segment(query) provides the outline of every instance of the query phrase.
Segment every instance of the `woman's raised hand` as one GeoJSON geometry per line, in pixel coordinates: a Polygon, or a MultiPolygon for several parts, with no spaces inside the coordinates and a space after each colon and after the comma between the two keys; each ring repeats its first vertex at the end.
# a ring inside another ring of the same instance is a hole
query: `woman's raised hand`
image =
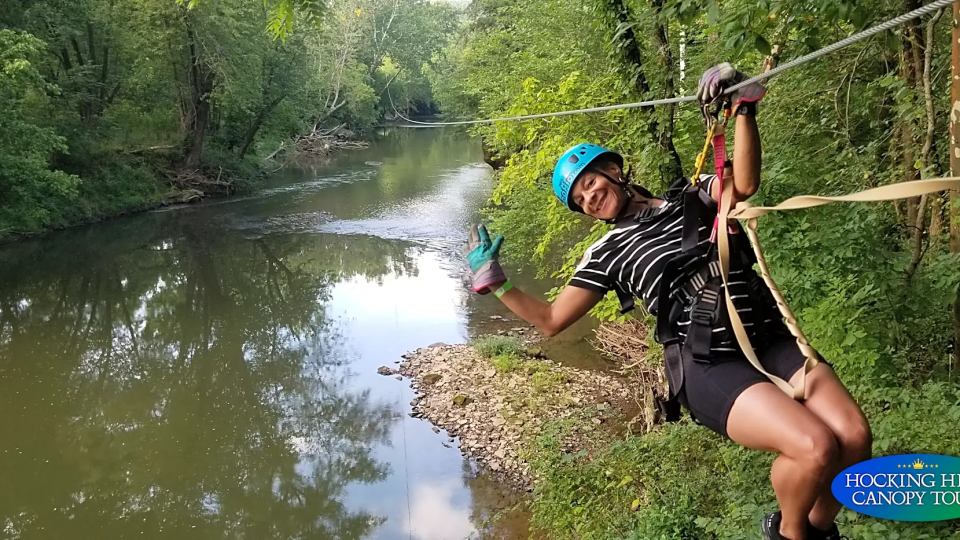
{"type": "MultiPolygon", "coordinates": [[[[711,103],[719,97],[725,89],[748,79],[746,75],[738,71],[729,63],[725,62],[712,67],[705,71],[698,84],[697,97],[702,105],[711,103]]],[[[762,84],[755,82],[734,92],[729,96],[735,110],[741,103],[751,103],[759,101],[764,95],[766,90],[762,84]]]]}
{"type": "Polygon", "coordinates": [[[467,259],[472,271],[473,277],[472,287],[475,292],[486,294],[507,280],[499,261],[499,251],[504,239],[502,235],[497,236],[492,242],[484,225],[471,227],[468,242],[466,247],[467,259]]]}

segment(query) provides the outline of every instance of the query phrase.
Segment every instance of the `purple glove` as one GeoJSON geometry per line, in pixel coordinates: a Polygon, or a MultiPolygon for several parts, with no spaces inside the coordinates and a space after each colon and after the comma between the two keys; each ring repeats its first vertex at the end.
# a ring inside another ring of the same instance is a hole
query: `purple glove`
{"type": "MultiPolygon", "coordinates": [[[[749,79],[746,75],[738,71],[729,63],[721,63],[705,71],[700,80],[697,91],[697,97],[702,105],[711,103],[722,95],[724,89],[749,79]]],[[[753,103],[759,101],[764,95],[766,91],[765,87],[759,83],[752,83],[738,90],[729,95],[735,111],[741,103],[753,103]]]]}
{"type": "Polygon", "coordinates": [[[473,290],[479,294],[488,294],[493,286],[498,286],[507,280],[498,260],[500,248],[504,239],[501,234],[492,243],[484,225],[477,227],[471,227],[467,247],[466,245],[467,259],[473,273],[473,290]]]}

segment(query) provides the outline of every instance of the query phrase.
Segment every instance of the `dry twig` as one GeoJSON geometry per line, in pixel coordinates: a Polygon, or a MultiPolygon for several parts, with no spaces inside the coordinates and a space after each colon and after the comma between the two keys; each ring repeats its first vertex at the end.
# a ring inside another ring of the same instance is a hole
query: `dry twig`
{"type": "Polygon", "coordinates": [[[655,396],[666,396],[668,391],[666,375],[660,360],[650,360],[649,328],[643,321],[631,320],[621,324],[613,323],[603,323],[595,331],[594,345],[604,354],[619,366],[613,371],[626,377],[630,382],[629,387],[633,389],[633,398],[640,410],[639,415],[630,422],[639,425],[641,431],[647,432],[660,420],[654,400],[655,396]]]}

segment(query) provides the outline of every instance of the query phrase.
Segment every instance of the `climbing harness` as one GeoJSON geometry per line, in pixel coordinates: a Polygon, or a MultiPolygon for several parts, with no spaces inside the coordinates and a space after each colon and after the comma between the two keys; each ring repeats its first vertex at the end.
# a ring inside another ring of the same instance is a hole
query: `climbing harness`
{"type": "MultiPolygon", "coordinates": [[[[804,400],[806,376],[819,362],[818,354],[809,344],[793,313],[770,274],[756,232],[756,219],[748,223],[748,236],[755,260],[761,271],[761,275],[775,302],[782,319],[791,335],[795,338],[798,346],[805,359],[799,382],[795,387],[787,381],[770,373],[763,368],[731,296],[729,285],[731,243],[730,235],[738,233],[738,229],[729,226],[734,183],[725,181],[724,172],[726,157],[725,124],[730,115],[730,105],[728,100],[721,105],[723,111],[722,122],[719,115],[704,114],[711,126],[706,138],[712,144],[717,181],[719,185],[719,206],[710,242],[716,242],[725,303],[730,324],[741,350],[749,362],[775,385],[796,400],[804,400]],[[709,122],[712,115],[715,119],[709,122]]],[[[710,113],[709,104],[704,107],[706,112],[710,113]]],[[[699,181],[699,173],[693,180],[699,181]]]]}
{"type": "MultiPolygon", "coordinates": [[[[806,376],[819,362],[817,352],[811,347],[796,318],[771,275],[762,251],[757,233],[757,218],[771,212],[804,209],[836,202],[873,202],[910,198],[943,191],[960,189],[960,177],[940,178],[899,183],[865,190],[852,194],[832,197],[804,195],[791,198],[773,207],[756,207],[743,200],[732,207],[734,183],[725,180],[726,149],[724,133],[726,120],[730,115],[729,103],[724,103],[722,116],[713,113],[714,119],[709,125],[703,152],[698,156],[696,173],[691,180],[691,188],[685,192],[685,200],[695,191],[703,193],[697,185],[708,145],[713,147],[716,181],[720,183],[719,210],[714,222],[711,242],[716,241],[720,276],[722,280],[725,305],[731,328],[743,353],[751,364],[788,395],[797,400],[805,399],[806,376]],[[747,236],[763,280],[774,300],[785,325],[805,358],[800,380],[796,386],[766,371],[761,364],[731,296],[729,282],[732,253],[736,253],[731,237],[739,232],[728,224],[734,219],[747,220],[747,236]]],[[[691,316],[693,326],[698,325],[694,315],[704,318],[704,312],[717,307],[714,289],[703,288],[699,303],[703,304],[706,294],[707,310],[695,308],[691,316]]],[[[683,224],[684,230],[683,241],[689,246],[688,227],[695,233],[700,221],[686,215],[690,205],[685,204],[683,224]]],[[[702,344],[695,343],[691,346],[696,350],[704,348],[702,344]]],[[[711,265],[707,276],[714,276],[711,265]]],[[[705,350],[709,352],[709,334],[705,350]]],[[[687,340],[694,336],[692,328],[687,340]]],[[[670,281],[665,276],[663,283],[670,281]]]]}
{"type": "MultiPolygon", "coordinates": [[[[726,326],[737,335],[737,327],[746,327],[730,299],[728,280],[731,254],[739,255],[739,269],[752,268],[756,260],[742,242],[727,243],[721,252],[718,243],[720,237],[738,233],[738,227],[729,225],[729,221],[722,218],[720,211],[707,215],[706,208],[721,208],[700,185],[701,174],[712,146],[714,161],[714,182],[718,183],[720,194],[734,184],[725,177],[725,169],[728,165],[724,132],[731,113],[730,99],[724,97],[713,104],[705,104],[702,109],[707,126],[707,133],[703,147],[696,160],[696,169],[689,181],[682,179],[669,189],[664,197],[682,204],[681,247],[679,254],[666,263],[661,277],[657,311],[656,336],[664,349],[664,362],[670,393],[664,400],[655,395],[655,402],[668,421],[680,420],[680,403],[686,399],[683,390],[685,366],[692,362],[710,363],[714,361],[711,351],[714,329],[723,316],[727,321],[726,326]],[[683,340],[674,326],[686,310],[690,312],[686,335],[683,340]],[[709,241],[701,241],[700,229],[709,227],[709,241]],[[720,296],[727,298],[725,306],[720,296]]],[[[766,325],[758,302],[751,313],[754,317],[750,324],[758,331],[766,325]]],[[[744,332],[745,342],[751,351],[747,354],[742,341],[738,340],[748,357],[753,353],[752,344],[744,332]]],[[[776,378],[765,371],[758,361],[753,365],[768,377],[776,378]]],[[[759,282],[755,275],[749,285],[759,282]]],[[[624,310],[629,306],[620,299],[624,310]]]]}
{"type": "MultiPolygon", "coordinates": [[[[853,44],[954,3],[958,0],[936,0],[931,3],[846,38],[821,49],[795,59],[728,88],[724,91],[724,95],[729,95],[751,84],[765,80],[792,68],[829,54],[853,44]]],[[[388,88],[387,92],[396,115],[405,121],[422,126],[452,126],[475,125],[509,121],[518,121],[624,109],[649,107],[697,101],[697,97],[693,95],[645,101],[556,112],[485,119],[441,122],[425,122],[412,120],[399,113],[394,105],[388,88]]]]}

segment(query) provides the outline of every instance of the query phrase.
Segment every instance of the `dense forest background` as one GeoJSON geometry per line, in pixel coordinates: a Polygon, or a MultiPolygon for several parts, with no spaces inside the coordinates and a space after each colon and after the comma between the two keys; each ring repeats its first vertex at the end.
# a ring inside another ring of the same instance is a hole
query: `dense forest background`
{"type": "MultiPolygon", "coordinates": [[[[751,76],[920,6],[917,0],[534,0],[474,0],[463,29],[438,64],[432,86],[445,114],[475,118],[540,113],[691,94],[706,67],[727,60],[751,76]]],[[[872,419],[876,454],[911,452],[955,453],[960,441],[954,427],[960,416],[960,392],[955,373],[960,364],[960,306],[957,300],[960,266],[957,193],[944,194],[893,203],[843,205],[761,218],[760,235],[775,276],[814,345],[835,367],[872,419]]],[[[763,177],[754,204],[771,204],[797,194],[839,194],[896,182],[951,174],[951,125],[951,42],[957,47],[956,16],[948,10],[907,24],[771,79],[758,117],[763,145],[763,177]]],[[[761,515],[776,506],[768,481],[769,456],[742,450],[693,425],[673,426],[598,448],[588,456],[563,454],[563,439],[574,426],[565,423],[546,435],[531,455],[542,480],[534,504],[534,524],[568,538],[743,538],[756,536],[761,515]]],[[[568,211],[555,200],[548,183],[555,160],[567,147],[582,141],[601,143],[624,154],[636,180],[656,192],[683,173],[690,174],[705,131],[696,106],[667,106],[489,125],[476,129],[495,158],[503,160],[489,215],[505,238],[504,255],[565,283],[586,248],[609,228],[568,211]]],[[[957,534],[955,525],[891,523],[846,513],[842,530],[855,538],[943,538],[957,534]]],[[[603,320],[617,320],[616,302],[611,298],[594,311],[603,320]]]]}
{"type": "Polygon", "coordinates": [[[259,175],[273,167],[262,161],[294,136],[343,124],[350,134],[360,136],[393,110],[389,95],[405,112],[429,112],[436,106],[424,73],[457,26],[457,9],[449,4],[415,0],[337,0],[323,3],[222,0],[182,3],[169,0],[0,0],[0,237],[8,237],[129,212],[183,196],[228,194],[255,184],[259,175]]]}

